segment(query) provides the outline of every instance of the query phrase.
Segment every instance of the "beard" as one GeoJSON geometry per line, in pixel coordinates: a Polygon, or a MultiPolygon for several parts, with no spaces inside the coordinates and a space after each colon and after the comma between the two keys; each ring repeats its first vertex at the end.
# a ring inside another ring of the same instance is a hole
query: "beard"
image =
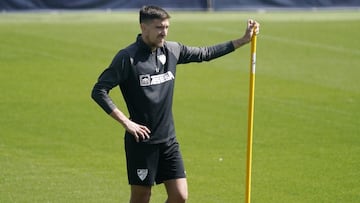
{"type": "Polygon", "coordinates": [[[157,37],[154,43],[155,46],[159,48],[159,47],[163,47],[165,41],[165,37],[161,36],[157,37]]]}
{"type": "Polygon", "coordinates": [[[151,36],[147,35],[148,36],[144,35],[143,34],[143,39],[145,43],[149,46],[150,46],[151,49],[163,47],[163,46],[165,42],[165,36],[161,35],[159,35],[153,38],[151,36]]]}

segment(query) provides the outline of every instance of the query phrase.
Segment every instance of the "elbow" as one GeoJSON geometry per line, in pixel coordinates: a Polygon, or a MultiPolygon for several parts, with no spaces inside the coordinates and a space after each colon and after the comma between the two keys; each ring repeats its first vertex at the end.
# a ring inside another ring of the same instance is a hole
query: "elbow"
{"type": "Polygon", "coordinates": [[[96,100],[96,92],[94,87],[91,92],[91,95],[90,95],[93,100],[96,100]]]}
{"type": "Polygon", "coordinates": [[[97,102],[99,99],[100,96],[101,98],[100,94],[101,96],[101,91],[97,88],[96,87],[95,85],[91,92],[91,98],[95,101],[97,102]]]}

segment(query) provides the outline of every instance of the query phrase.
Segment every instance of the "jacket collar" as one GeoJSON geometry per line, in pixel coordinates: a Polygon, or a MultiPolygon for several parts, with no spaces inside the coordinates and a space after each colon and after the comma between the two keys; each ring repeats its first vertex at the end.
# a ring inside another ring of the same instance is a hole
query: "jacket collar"
{"type": "Polygon", "coordinates": [[[143,51],[151,53],[152,51],[150,47],[143,41],[141,34],[138,34],[137,37],[136,42],[143,51]]]}

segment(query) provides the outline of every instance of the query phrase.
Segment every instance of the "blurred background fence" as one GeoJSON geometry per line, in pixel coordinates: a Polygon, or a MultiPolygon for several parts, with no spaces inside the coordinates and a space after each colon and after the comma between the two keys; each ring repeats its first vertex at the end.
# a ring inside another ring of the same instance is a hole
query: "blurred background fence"
{"type": "Polygon", "coordinates": [[[58,10],[71,10],[94,9],[138,9],[143,5],[157,5],[168,9],[181,10],[239,10],[265,8],[263,9],[280,8],[331,8],[338,7],[342,8],[355,7],[360,7],[360,0],[0,0],[0,11],[12,11],[51,10],[53,9],[58,10]]]}

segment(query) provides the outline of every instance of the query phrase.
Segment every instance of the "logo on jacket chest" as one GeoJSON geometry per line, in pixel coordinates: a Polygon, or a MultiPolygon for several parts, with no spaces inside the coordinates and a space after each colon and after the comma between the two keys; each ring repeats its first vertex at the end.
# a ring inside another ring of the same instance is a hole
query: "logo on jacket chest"
{"type": "Polygon", "coordinates": [[[148,86],[161,84],[175,79],[175,77],[171,71],[169,71],[167,72],[162,74],[154,75],[147,74],[141,75],[139,77],[140,86],[148,86]]]}
{"type": "MultiPolygon", "coordinates": [[[[160,62],[162,66],[164,66],[166,62],[166,56],[163,54],[159,55],[158,54],[157,58],[159,62],[160,62]]],[[[155,68],[156,73],[159,73],[160,69],[160,68],[157,64],[156,66],[156,70],[155,68]]]]}
{"type": "Polygon", "coordinates": [[[157,57],[161,64],[164,65],[166,62],[166,56],[163,54],[159,55],[157,57]]]}

